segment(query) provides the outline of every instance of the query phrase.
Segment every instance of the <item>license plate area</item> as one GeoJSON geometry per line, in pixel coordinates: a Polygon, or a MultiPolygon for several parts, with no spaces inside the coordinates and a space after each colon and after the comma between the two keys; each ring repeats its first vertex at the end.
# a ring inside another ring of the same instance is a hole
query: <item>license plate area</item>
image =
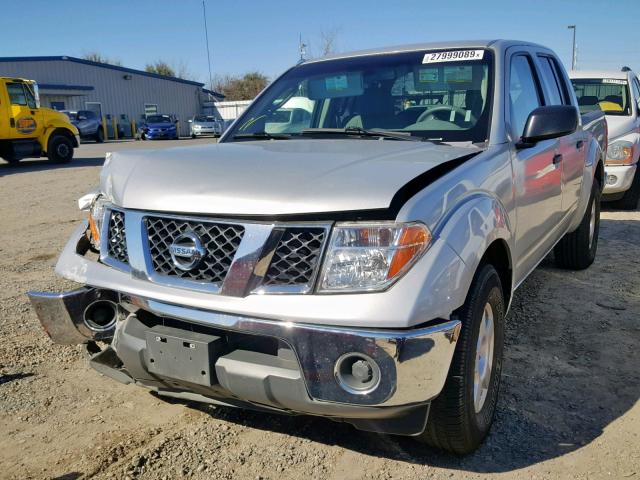
{"type": "Polygon", "coordinates": [[[222,337],[179,329],[165,326],[156,326],[145,332],[147,369],[150,373],[160,376],[206,386],[218,384],[215,372],[215,363],[220,356],[224,354],[225,341],[222,337]]]}

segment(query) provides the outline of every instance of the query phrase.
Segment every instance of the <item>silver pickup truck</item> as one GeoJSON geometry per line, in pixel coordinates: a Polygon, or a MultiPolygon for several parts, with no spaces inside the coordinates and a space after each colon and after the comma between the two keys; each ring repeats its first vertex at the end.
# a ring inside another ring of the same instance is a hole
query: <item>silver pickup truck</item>
{"type": "Polygon", "coordinates": [[[161,395],[271,412],[311,414],[347,422],[362,430],[405,435],[460,454],[474,450],[489,431],[496,405],[501,374],[505,318],[514,291],[551,250],[562,268],[585,269],[595,260],[607,133],[602,111],[580,117],[570,82],[555,53],[541,46],[511,40],[416,45],[338,55],[295,65],[268,87],[215,145],[107,154],[98,191],[80,200],[89,220],[77,228],[58,261],[56,273],[81,285],[73,292],[28,294],[42,324],[54,343],[86,343],[94,369],[119,381],[145,386],[161,395]]]}

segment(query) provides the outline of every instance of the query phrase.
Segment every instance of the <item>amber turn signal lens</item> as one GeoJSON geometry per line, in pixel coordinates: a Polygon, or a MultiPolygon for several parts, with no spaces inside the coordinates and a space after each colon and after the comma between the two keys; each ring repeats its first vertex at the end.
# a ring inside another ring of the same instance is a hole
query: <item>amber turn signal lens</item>
{"type": "Polygon", "coordinates": [[[415,256],[422,252],[431,241],[431,235],[425,226],[418,224],[415,224],[404,227],[397,245],[397,249],[393,257],[390,267],[386,278],[391,279],[401,272],[406,265],[413,260],[415,256]]]}
{"type": "Polygon", "coordinates": [[[93,244],[96,245],[100,243],[100,236],[99,229],[93,216],[92,216],[90,212],[88,218],[89,224],[89,228],[91,237],[90,239],[93,244]]]}

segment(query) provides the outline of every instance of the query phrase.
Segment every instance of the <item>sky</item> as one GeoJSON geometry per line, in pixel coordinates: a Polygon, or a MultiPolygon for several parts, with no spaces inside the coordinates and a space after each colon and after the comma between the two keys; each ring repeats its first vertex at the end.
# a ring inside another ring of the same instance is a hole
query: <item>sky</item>
{"type": "MultiPolygon", "coordinates": [[[[403,0],[389,1],[333,0],[311,1],[205,0],[213,75],[240,74],[250,71],[259,71],[273,78],[297,62],[300,34],[311,54],[319,52],[321,32],[334,32],[337,51],[347,51],[393,45],[434,41],[507,38],[532,41],[553,48],[567,66],[571,65],[572,33],[566,26],[577,25],[578,69],[618,69],[625,64],[640,73],[639,0],[403,0]]],[[[92,51],[117,60],[129,68],[143,69],[147,63],[162,59],[174,65],[185,67],[195,81],[209,83],[202,0],[81,0],[21,0],[3,3],[1,19],[3,39],[0,56],[27,56],[64,55],[80,57],[92,51]]]]}

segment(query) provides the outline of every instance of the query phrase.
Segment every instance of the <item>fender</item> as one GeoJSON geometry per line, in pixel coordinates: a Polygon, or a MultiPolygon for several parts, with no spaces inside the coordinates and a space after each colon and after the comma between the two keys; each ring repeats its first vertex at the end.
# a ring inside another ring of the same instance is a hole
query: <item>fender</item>
{"type": "MultiPolygon", "coordinates": [[[[457,301],[461,306],[464,302],[466,293],[469,289],[475,273],[483,257],[491,245],[496,241],[503,241],[507,250],[507,257],[504,262],[512,272],[512,253],[515,239],[506,210],[499,200],[488,192],[475,192],[465,198],[447,215],[442,220],[434,230],[433,235],[444,240],[463,262],[465,271],[462,277],[466,283],[463,288],[457,290],[463,294],[457,301]]],[[[502,286],[507,291],[513,293],[513,276],[511,275],[511,284],[502,286]]]]}
{"type": "MultiPolygon", "coordinates": [[[[604,169],[604,153],[600,145],[596,139],[591,137],[585,158],[585,167],[583,171],[582,188],[578,204],[571,223],[567,232],[573,232],[579,227],[587,208],[591,191],[591,186],[596,175],[597,169],[604,169]]],[[[605,177],[602,170],[601,175],[602,180],[601,191],[604,187],[605,177]]]]}
{"type": "Polygon", "coordinates": [[[73,143],[74,148],[77,148],[79,145],[77,139],[79,135],[78,129],[74,126],[59,120],[55,119],[50,119],[47,123],[45,130],[41,138],[41,144],[42,150],[46,153],[48,146],[49,140],[54,131],[58,130],[63,130],[71,136],[73,143]]]}

